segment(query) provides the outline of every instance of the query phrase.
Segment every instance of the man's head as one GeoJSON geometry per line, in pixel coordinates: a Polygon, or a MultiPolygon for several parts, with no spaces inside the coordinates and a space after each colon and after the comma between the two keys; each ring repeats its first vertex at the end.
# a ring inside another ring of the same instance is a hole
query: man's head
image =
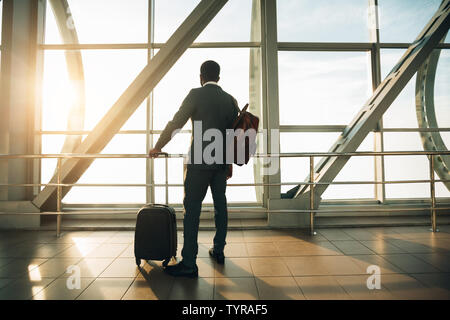
{"type": "Polygon", "coordinates": [[[208,60],[203,63],[200,68],[200,81],[202,86],[205,82],[211,81],[218,82],[220,78],[219,76],[220,72],[220,68],[219,64],[214,61],[210,60],[208,60]]]}

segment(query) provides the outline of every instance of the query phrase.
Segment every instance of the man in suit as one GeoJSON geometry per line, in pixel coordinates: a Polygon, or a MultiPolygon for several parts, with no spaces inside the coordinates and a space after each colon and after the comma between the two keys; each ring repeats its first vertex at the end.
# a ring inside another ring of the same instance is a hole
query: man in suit
{"type": "Polygon", "coordinates": [[[198,277],[198,269],[196,261],[198,250],[197,240],[202,202],[207,192],[208,187],[211,187],[215,211],[215,221],[216,231],[212,247],[209,252],[210,256],[220,264],[224,263],[224,255],[223,251],[226,243],[227,225],[228,220],[227,213],[227,202],[225,193],[227,181],[232,172],[232,165],[226,163],[226,157],[225,146],[227,129],[231,129],[239,111],[236,100],[218,85],[220,71],[220,67],[216,62],[208,60],[202,64],[200,70],[200,79],[201,87],[192,89],[184,100],[180,108],[173,118],[166,126],[154,147],[148,154],[152,157],[156,156],[176,132],[183,127],[189,118],[193,122],[192,139],[189,154],[189,159],[185,173],[184,182],[184,197],[183,204],[185,209],[184,222],[184,245],[182,251],[182,261],[175,265],[166,267],[165,271],[174,276],[198,277]],[[215,148],[215,153],[220,152],[210,157],[204,157],[205,149],[209,143],[203,139],[204,134],[208,129],[222,134],[223,153],[215,148]]]}

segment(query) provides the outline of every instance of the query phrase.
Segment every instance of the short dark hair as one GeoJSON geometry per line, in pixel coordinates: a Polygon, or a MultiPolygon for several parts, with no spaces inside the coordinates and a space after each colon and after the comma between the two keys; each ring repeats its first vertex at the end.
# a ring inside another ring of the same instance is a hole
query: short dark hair
{"type": "Polygon", "coordinates": [[[200,68],[200,73],[205,81],[218,81],[220,72],[220,68],[219,64],[214,61],[210,60],[208,60],[203,63],[200,68]]]}

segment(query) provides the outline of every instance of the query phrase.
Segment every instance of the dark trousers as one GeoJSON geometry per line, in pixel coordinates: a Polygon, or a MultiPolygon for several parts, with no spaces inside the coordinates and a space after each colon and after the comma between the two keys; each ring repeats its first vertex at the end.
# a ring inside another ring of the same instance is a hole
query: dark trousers
{"type": "Polygon", "coordinates": [[[188,167],[185,173],[184,186],[184,198],[183,202],[185,210],[184,221],[184,245],[182,250],[183,264],[190,267],[195,266],[198,249],[198,234],[199,224],[202,202],[207,192],[208,187],[211,187],[211,191],[213,199],[215,212],[214,216],[215,220],[216,233],[213,241],[215,252],[223,252],[226,242],[227,227],[228,219],[226,194],[226,181],[227,170],[223,169],[217,169],[211,170],[188,167]]]}

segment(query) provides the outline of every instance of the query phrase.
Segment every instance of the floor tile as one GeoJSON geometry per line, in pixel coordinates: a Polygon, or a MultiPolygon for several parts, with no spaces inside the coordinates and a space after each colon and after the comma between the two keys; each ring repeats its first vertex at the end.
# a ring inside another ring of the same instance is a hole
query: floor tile
{"type": "Polygon", "coordinates": [[[81,278],[78,287],[76,283],[71,282],[70,279],[60,278],[55,280],[40,292],[33,296],[33,300],[75,300],[96,278],[81,278]]]}
{"type": "Polygon", "coordinates": [[[10,279],[4,278],[0,278],[0,289],[1,289],[12,282],[16,280],[17,279],[11,278],[10,279]]]}
{"type": "Polygon", "coordinates": [[[308,256],[306,257],[288,257],[284,258],[289,269],[294,276],[321,275],[352,275],[365,273],[366,272],[349,257],[345,256],[308,256]]]}
{"type": "Polygon", "coordinates": [[[225,246],[224,253],[225,257],[230,257],[228,258],[237,257],[246,257],[248,256],[246,247],[245,243],[230,243],[225,246]]]}
{"type": "MultiPolygon", "coordinates": [[[[374,288],[370,290],[367,284],[369,275],[365,276],[336,276],[335,279],[351,298],[357,300],[384,300],[393,298],[392,294],[384,287],[381,284],[380,289],[374,288]]],[[[380,277],[381,281],[382,281],[382,276],[380,277]]]]}
{"type": "Polygon", "coordinates": [[[11,282],[0,290],[0,300],[28,300],[41,291],[51,283],[55,278],[42,278],[35,280],[25,279],[21,278],[11,282]]]}
{"type": "Polygon", "coordinates": [[[109,240],[118,233],[116,232],[118,231],[95,231],[88,235],[89,236],[84,237],[84,241],[86,241],[88,243],[96,243],[100,244],[105,243],[109,243],[108,239],[109,240]]]}
{"type": "Polygon", "coordinates": [[[99,244],[95,243],[78,242],[69,248],[59,253],[56,257],[85,257],[87,256],[98,247],[99,247],[99,244]]]}
{"type": "MultiPolygon", "coordinates": [[[[77,265],[80,269],[80,276],[89,278],[92,277],[97,277],[112,263],[114,259],[112,258],[84,258],[78,262],[77,265]]],[[[66,273],[61,276],[62,277],[69,277],[71,274],[66,273]]]]}
{"type": "Polygon", "coordinates": [[[297,283],[293,277],[259,277],[255,278],[260,300],[304,300],[305,298],[299,287],[297,283]]]}
{"type": "Polygon", "coordinates": [[[262,258],[250,258],[251,267],[254,275],[259,277],[260,276],[291,276],[291,274],[285,263],[281,258],[264,257],[262,258]]]}
{"type": "Polygon", "coordinates": [[[214,295],[214,300],[257,300],[259,297],[256,285],[255,278],[252,277],[248,278],[236,278],[230,277],[228,278],[215,278],[214,295]]]}
{"type": "Polygon", "coordinates": [[[327,240],[331,241],[336,240],[352,240],[354,239],[344,232],[338,229],[319,229],[318,231],[320,235],[324,236],[327,240]]]}
{"type": "Polygon", "coordinates": [[[214,296],[214,278],[199,278],[195,279],[181,278],[175,278],[168,299],[173,300],[213,300],[214,296]]]}
{"type": "Polygon", "coordinates": [[[109,243],[118,243],[133,244],[134,242],[134,238],[135,232],[133,231],[119,231],[106,241],[109,243]]]}
{"type": "Polygon", "coordinates": [[[114,258],[119,256],[129,245],[127,244],[111,244],[107,243],[109,244],[102,244],[87,254],[87,257],[96,258],[107,258],[109,257],[114,258]]]}
{"type": "Polygon", "coordinates": [[[29,273],[40,265],[47,261],[49,259],[31,258],[17,258],[19,259],[14,259],[6,265],[0,268],[0,278],[9,278],[28,277],[29,273]]]}
{"type": "Polygon", "coordinates": [[[136,277],[140,271],[136,265],[135,258],[117,258],[98,276],[101,278],[123,278],[136,277]]]}
{"type": "Polygon", "coordinates": [[[134,250],[134,242],[133,244],[129,244],[127,248],[120,254],[119,258],[133,258],[135,257],[134,250]]]}
{"type": "Polygon", "coordinates": [[[229,243],[241,243],[245,242],[244,234],[242,230],[228,230],[226,238],[226,242],[229,243]]]}
{"type": "Polygon", "coordinates": [[[335,246],[345,254],[347,255],[364,254],[371,254],[375,253],[358,241],[352,240],[353,241],[347,240],[339,240],[337,241],[332,241],[332,244],[335,246]]]}
{"type": "Polygon", "coordinates": [[[286,242],[276,242],[274,243],[277,249],[281,256],[287,257],[292,256],[304,256],[327,255],[342,255],[342,252],[329,241],[320,241],[313,243],[308,242],[304,241],[294,241],[289,242],[285,241],[286,242]]]}
{"type": "Polygon", "coordinates": [[[386,287],[393,296],[395,300],[396,299],[406,300],[417,299],[423,300],[424,299],[431,299],[434,297],[430,296],[430,290],[427,290],[427,288],[417,280],[411,276],[404,274],[388,274],[382,276],[381,280],[382,286],[386,287]]]}
{"type": "Polygon", "coordinates": [[[66,272],[69,266],[76,265],[82,258],[51,258],[42,264],[37,267],[37,269],[42,277],[50,277],[57,278],[66,272]]]}
{"type": "Polygon", "coordinates": [[[94,281],[93,281],[81,295],[77,297],[77,300],[120,300],[124,295],[127,291],[134,280],[134,278],[98,278],[94,281]]]}
{"type": "Polygon", "coordinates": [[[279,257],[280,253],[274,243],[267,242],[259,243],[253,242],[250,242],[246,243],[247,252],[249,257],[279,257]]]}
{"type": "Polygon", "coordinates": [[[423,254],[414,254],[414,256],[431,265],[443,272],[450,272],[450,254],[432,253],[427,253],[423,254]]]}
{"type": "Polygon", "coordinates": [[[377,240],[361,240],[360,242],[365,246],[377,254],[391,254],[402,253],[406,253],[406,251],[390,243],[383,239],[379,239],[377,240]]]}
{"type": "Polygon", "coordinates": [[[0,258],[0,268],[6,265],[12,261],[14,259],[12,258],[0,258]]]}
{"type": "Polygon", "coordinates": [[[376,233],[372,233],[366,229],[362,228],[346,228],[341,230],[344,231],[344,232],[355,240],[375,240],[381,238],[380,234],[376,233]]]}
{"type": "Polygon", "coordinates": [[[431,294],[433,299],[439,300],[446,299],[446,300],[450,299],[450,275],[446,273],[421,273],[419,274],[411,274],[411,276],[430,289],[429,293],[431,294]]]}
{"type": "Polygon", "coordinates": [[[409,253],[428,253],[433,252],[433,248],[424,245],[410,240],[396,239],[389,239],[388,242],[399,248],[404,250],[409,253]]]}
{"type": "Polygon", "coordinates": [[[215,264],[215,277],[249,277],[254,276],[251,267],[250,262],[248,258],[226,258],[224,265],[215,264]]]}
{"type": "Polygon", "coordinates": [[[319,300],[330,299],[335,300],[350,299],[350,296],[346,292],[339,284],[335,278],[336,277],[324,276],[318,276],[314,277],[294,277],[301,290],[306,299],[311,300],[319,300]]]}
{"type": "Polygon", "coordinates": [[[198,276],[202,278],[214,277],[215,275],[215,264],[214,260],[209,257],[207,258],[197,258],[197,263],[196,261],[199,270],[198,272],[198,276]]]}
{"type": "Polygon", "coordinates": [[[154,274],[150,273],[147,277],[139,277],[135,278],[133,282],[126,292],[122,298],[124,300],[166,300],[169,298],[169,294],[174,282],[174,278],[169,276],[164,277],[159,274],[154,274]]]}
{"type": "Polygon", "coordinates": [[[381,257],[388,261],[402,270],[407,273],[423,273],[421,272],[427,273],[440,271],[433,266],[414,256],[409,254],[394,254],[392,255],[381,255],[381,257]]]}
{"type": "Polygon", "coordinates": [[[270,230],[243,230],[243,235],[245,243],[246,242],[273,242],[273,238],[271,232],[270,234],[270,230]]]}
{"type": "Polygon", "coordinates": [[[399,273],[403,273],[404,271],[380,256],[376,255],[354,255],[348,257],[361,268],[363,274],[367,274],[367,270],[369,266],[374,266],[374,265],[379,267],[382,274],[399,273]]]}

